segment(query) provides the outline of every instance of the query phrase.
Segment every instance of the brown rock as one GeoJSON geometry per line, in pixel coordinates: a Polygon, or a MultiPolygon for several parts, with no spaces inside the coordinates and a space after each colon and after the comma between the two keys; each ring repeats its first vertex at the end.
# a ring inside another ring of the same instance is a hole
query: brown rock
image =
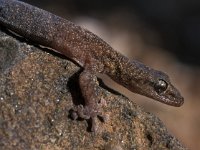
{"type": "Polygon", "coordinates": [[[116,150],[135,149],[139,150],[150,149],[166,149],[181,150],[186,149],[176,138],[169,134],[161,121],[154,115],[145,112],[139,107],[125,97],[108,89],[102,83],[99,89],[101,93],[102,100],[106,100],[106,105],[103,109],[107,117],[107,121],[103,123],[99,121],[99,128],[97,133],[92,133],[87,130],[90,123],[83,120],[71,120],[69,117],[69,110],[75,105],[83,101],[78,84],[78,73],[81,69],[76,65],[61,55],[55,53],[47,49],[29,45],[24,39],[11,36],[0,31],[0,149],[78,149],[95,149],[116,150]]]}

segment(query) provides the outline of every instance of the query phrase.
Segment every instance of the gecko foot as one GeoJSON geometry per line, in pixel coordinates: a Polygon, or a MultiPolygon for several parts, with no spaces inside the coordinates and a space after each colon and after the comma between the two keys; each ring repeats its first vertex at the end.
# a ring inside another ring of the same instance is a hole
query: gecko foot
{"type": "Polygon", "coordinates": [[[100,121],[105,122],[106,119],[105,118],[101,112],[97,110],[91,108],[87,106],[79,105],[78,106],[72,109],[71,116],[73,120],[75,120],[79,118],[84,119],[88,121],[90,121],[91,125],[90,131],[91,130],[92,132],[96,132],[98,128],[97,122],[96,124],[97,119],[97,117],[100,121]]]}

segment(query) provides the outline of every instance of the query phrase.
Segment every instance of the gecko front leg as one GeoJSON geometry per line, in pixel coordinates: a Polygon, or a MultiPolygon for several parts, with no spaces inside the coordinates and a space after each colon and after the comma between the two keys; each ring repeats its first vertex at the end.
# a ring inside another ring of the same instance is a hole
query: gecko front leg
{"type": "Polygon", "coordinates": [[[84,105],[79,105],[74,108],[72,114],[72,118],[75,119],[80,118],[88,120],[91,120],[91,130],[92,132],[96,132],[98,127],[97,126],[96,121],[97,117],[100,117],[103,121],[105,120],[104,117],[101,112],[100,109],[102,105],[101,99],[98,94],[98,84],[97,77],[89,71],[87,70],[85,70],[80,74],[79,79],[79,83],[83,98],[84,98],[84,105]]]}

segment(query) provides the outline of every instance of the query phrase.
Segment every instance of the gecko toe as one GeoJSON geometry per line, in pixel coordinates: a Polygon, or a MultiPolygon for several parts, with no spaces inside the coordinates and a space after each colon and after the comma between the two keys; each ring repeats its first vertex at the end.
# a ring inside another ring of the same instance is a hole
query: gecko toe
{"type": "Polygon", "coordinates": [[[79,116],[78,116],[77,112],[72,109],[71,111],[70,109],[70,115],[71,119],[76,120],[77,120],[79,116]]]}
{"type": "Polygon", "coordinates": [[[93,109],[92,109],[89,107],[81,105],[79,105],[77,106],[71,110],[70,115],[73,120],[77,120],[78,118],[86,120],[90,122],[90,123],[89,127],[91,132],[96,132],[98,127],[97,122],[97,117],[101,122],[105,122],[106,118],[100,111],[93,109]]]}
{"type": "Polygon", "coordinates": [[[73,120],[75,120],[79,118],[86,119],[86,120],[90,118],[90,116],[87,112],[87,109],[82,105],[78,105],[78,106],[72,109],[70,115],[73,120]]]}
{"type": "Polygon", "coordinates": [[[92,117],[91,120],[91,130],[90,128],[91,132],[95,132],[96,133],[98,129],[98,127],[96,121],[96,117],[92,117]]]}

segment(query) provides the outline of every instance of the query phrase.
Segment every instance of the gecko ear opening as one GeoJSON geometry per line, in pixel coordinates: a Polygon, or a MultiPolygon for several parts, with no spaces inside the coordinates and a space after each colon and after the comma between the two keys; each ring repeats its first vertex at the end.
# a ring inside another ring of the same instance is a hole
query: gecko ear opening
{"type": "Polygon", "coordinates": [[[167,82],[162,79],[160,79],[155,83],[154,87],[155,91],[159,94],[167,90],[168,85],[167,82]]]}

